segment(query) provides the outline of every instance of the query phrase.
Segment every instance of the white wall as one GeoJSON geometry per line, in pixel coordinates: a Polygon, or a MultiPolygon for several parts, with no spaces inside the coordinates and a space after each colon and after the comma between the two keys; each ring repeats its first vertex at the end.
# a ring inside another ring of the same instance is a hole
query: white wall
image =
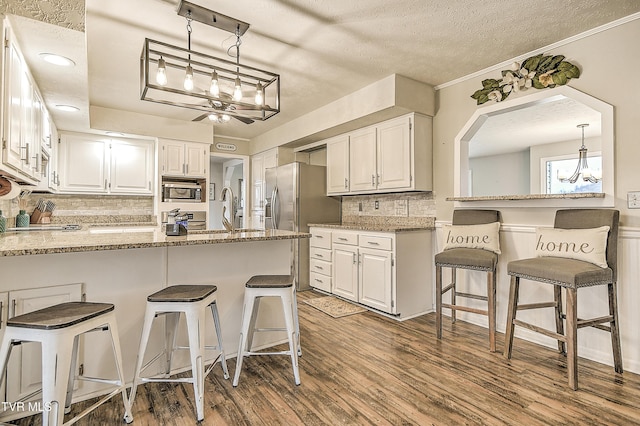
{"type": "Polygon", "coordinates": [[[469,168],[472,174],[472,196],[484,196],[510,194],[517,195],[529,194],[530,180],[530,163],[528,150],[518,152],[481,157],[478,157],[469,159],[469,168]]]}
{"type": "Polygon", "coordinates": [[[215,197],[209,197],[209,214],[208,229],[224,229],[222,222],[222,203],[220,200],[220,192],[224,186],[223,179],[223,167],[222,163],[211,161],[210,166],[210,185],[215,184],[215,197]]]}

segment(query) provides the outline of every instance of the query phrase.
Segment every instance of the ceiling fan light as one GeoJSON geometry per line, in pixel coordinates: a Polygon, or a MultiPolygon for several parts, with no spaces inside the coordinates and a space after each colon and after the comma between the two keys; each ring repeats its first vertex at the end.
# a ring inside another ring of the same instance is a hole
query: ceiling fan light
{"type": "Polygon", "coordinates": [[[218,75],[216,71],[213,71],[211,78],[210,90],[209,91],[212,96],[219,97],[220,93],[218,78],[218,75]]]}
{"type": "Polygon", "coordinates": [[[191,66],[192,65],[187,65],[185,74],[184,85],[183,85],[185,90],[189,91],[193,90],[194,86],[193,75],[193,70],[191,66]]]}
{"type": "Polygon", "coordinates": [[[263,105],[264,101],[264,91],[263,87],[259,81],[256,86],[255,104],[258,105],[263,105]]]}
{"type": "Polygon", "coordinates": [[[242,91],[241,82],[239,77],[236,77],[235,82],[235,88],[233,94],[233,100],[238,101],[242,100],[242,91]]]}
{"type": "Polygon", "coordinates": [[[167,84],[166,65],[165,61],[161,56],[158,61],[158,64],[156,76],[156,80],[157,84],[163,86],[167,84]]]}
{"type": "Polygon", "coordinates": [[[212,113],[208,115],[208,119],[211,121],[219,121],[219,118],[217,114],[212,113]]]}
{"type": "Polygon", "coordinates": [[[221,118],[222,120],[222,122],[226,122],[230,121],[231,117],[227,114],[222,114],[221,118]]]}

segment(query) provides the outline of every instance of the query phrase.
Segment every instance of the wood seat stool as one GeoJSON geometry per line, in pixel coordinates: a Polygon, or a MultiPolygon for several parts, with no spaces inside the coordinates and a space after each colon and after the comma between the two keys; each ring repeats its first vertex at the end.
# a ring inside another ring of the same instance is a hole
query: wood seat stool
{"type": "Polygon", "coordinates": [[[289,355],[292,362],[295,384],[299,386],[300,382],[298,363],[298,357],[302,355],[300,344],[300,337],[296,297],[293,277],[288,275],[258,275],[250,278],[245,285],[244,301],[240,339],[235,372],[232,385],[237,387],[244,357],[255,355],[289,355]],[[277,297],[281,299],[285,323],[285,328],[256,328],[255,324],[258,313],[260,301],[264,297],[277,297]],[[286,331],[290,350],[277,352],[268,352],[264,351],[256,352],[251,351],[254,333],[266,331],[286,331]]]}
{"type": "Polygon", "coordinates": [[[0,382],[4,379],[12,347],[23,342],[40,342],[42,350],[42,425],[47,426],[65,425],[74,423],[117,394],[122,394],[125,414],[124,418],[127,423],[133,422],[123,374],[120,344],[113,303],[69,302],[52,306],[14,317],[8,320],[6,329],[0,347],[0,361],[3,367],[0,382]],[[79,336],[90,331],[109,331],[118,379],[91,378],[75,374],[78,355],[79,336]],[[110,384],[115,387],[112,391],[73,418],[64,423],[64,415],[70,408],[75,379],[110,384]]]}
{"type": "MultiPolygon", "coordinates": [[[[497,253],[475,248],[454,248],[435,254],[436,278],[436,334],[438,339],[442,339],[442,308],[450,308],[452,324],[456,322],[456,311],[463,311],[488,316],[490,352],[496,352],[496,272],[498,257],[497,253]],[[457,269],[464,269],[482,271],[487,273],[487,295],[458,292],[457,286],[456,275],[457,269]],[[463,297],[487,302],[487,310],[457,304],[457,297],[463,297]],[[442,282],[442,269],[445,267],[451,268],[451,283],[444,288],[442,282]],[[450,291],[451,303],[447,304],[442,301],[444,294],[450,291]]],[[[452,225],[475,225],[486,224],[500,221],[500,212],[496,210],[455,210],[453,214],[452,225]]]]}
{"type": "Polygon", "coordinates": [[[225,380],[229,378],[217,305],[217,287],[213,285],[174,285],[166,288],[148,296],[140,345],[136,365],[133,385],[130,394],[129,401],[132,407],[136,394],[137,386],[142,383],[154,382],[193,383],[197,421],[204,420],[204,379],[212,370],[217,362],[221,364],[225,380]],[[165,347],[162,352],[143,365],[145,353],[152,327],[154,318],[160,315],[166,315],[165,347]],[[173,352],[178,349],[189,349],[192,374],[190,378],[170,378],[173,352]],[[217,338],[217,346],[205,346],[205,335],[206,311],[208,307],[211,311],[217,338]],[[189,347],[176,347],[176,333],[181,313],[184,313],[187,327],[189,347]],[[141,373],[163,355],[165,356],[164,373],[161,377],[143,377],[141,373]],[[216,350],[218,354],[205,371],[205,349],[216,350]]]}

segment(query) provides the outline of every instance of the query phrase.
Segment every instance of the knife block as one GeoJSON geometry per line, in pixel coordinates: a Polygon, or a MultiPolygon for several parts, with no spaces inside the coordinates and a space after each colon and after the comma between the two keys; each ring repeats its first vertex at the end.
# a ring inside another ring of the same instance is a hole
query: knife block
{"type": "Polygon", "coordinates": [[[30,219],[30,223],[33,224],[47,224],[51,223],[51,219],[52,213],[53,212],[47,211],[44,212],[38,209],[35,209],[31,215],[30,219]]]}

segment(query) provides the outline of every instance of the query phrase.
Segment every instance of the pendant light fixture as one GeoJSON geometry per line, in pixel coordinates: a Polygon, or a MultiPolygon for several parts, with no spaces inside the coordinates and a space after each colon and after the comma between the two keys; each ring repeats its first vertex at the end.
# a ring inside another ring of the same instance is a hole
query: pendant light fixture
{"type": "Polygon", "coordinates": [[[589,124],[580,124],[576,126],[582,130],[582,140],[581,147],[579,150],[578,164],[574,172],[571,176],[561,175],[559,170],[557,176],[559,181],[565,183],[563,182],[576,183],[581,175],[584,182],[597,183],[601,180],[601,173],[597,173],[592,172],[588,165],[587,156],[587,149],[584,142],[585,136],[584,137],[585,128],[589,126],[589,124]]]}
{"type": "Polygon", "coordinates": [[[197,110],[202,112],[194,121],[199,121],[210,116],[221,117],[212,121],[225,122],[222,117],[230,117],[247,124],[267,119],[280,112],[280,76],[272,72],[241,64],[240,55],[241,36],[249,29],[249,24],[210,10],[185,0],[181,0],[178,9],[178,14],[186,19],[187,29],[187,49],[147,38],[144,43],[141,59],[141,99],[166,105],[197,110]],[[235,42],[226,52],[232,58],[222,58],[191,50],[192,24],[193,20],[235,34],[235,42]],[[243,97],[243,89],[255,95],[243,97]],[[150,79],[150,74],[155,70],[155,78],[150,79]]]}

